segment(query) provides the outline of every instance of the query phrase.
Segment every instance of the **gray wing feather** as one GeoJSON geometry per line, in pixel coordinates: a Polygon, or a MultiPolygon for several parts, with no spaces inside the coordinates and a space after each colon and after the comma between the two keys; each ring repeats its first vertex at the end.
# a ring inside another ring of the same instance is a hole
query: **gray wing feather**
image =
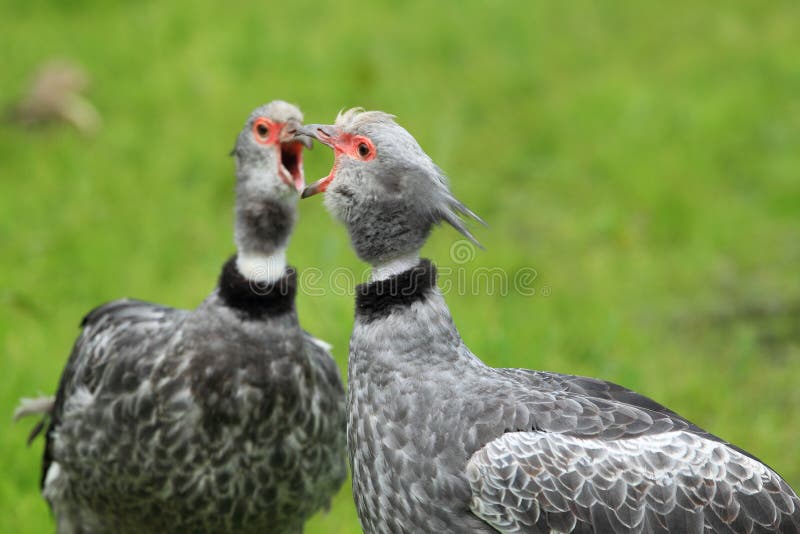
{"type": "MultiPolygon", "coordinates": [[[[762,463],[760,459],[748,452],[714,435],[650,398],[614,383],[594,378],[522,369],[496,369],[499,374],[512,380],[516,385],[521,385],[528,391],[551,392],[558,400],[545,410],[552,413],[542,414],[535,400],[532,404],[537,417],[544,420],[551,418],[568,418],[561,421],[563,428],[547,427],[538,429],[556,432],[566,431],[588,437],[595,433],[603,433],[604,438],[629,437],[642,433],[652,434],[670,431],[685,430],[704,438],[722,443],[742,454],[762,463]],[[564,398],[571,398],[570,405],[577,403],[581,406],[575,410],[563,406],[564,398]]],[[[530,396],[522,392],[520,399],[530,396]]]]}
{"type": "Polygon", "coordinates": [[[317,387],[312,410],[326,415],[334,430],[334,442],[328,444],[336,451],[337,459],[331,458],[329,464],[339,467],[333,475],[336,491],[343,484],[347,476],[347,470],[344,451],[346,450],[346,413],[344,388],[338,367],[330,351],[331,345],[324,341],[319,339],[304,331],[307,349],[315,374],[317,387]]]}
{"type": "Polygon", "coordinates": [[[717,532],[741,533],[762,532],[800,532],[800,500],[787,484],[768,467],[719,442],[684,430],[611,441],[545,432],[514,432],[503,435],[476,452],[466,466],[472,494],[470,509],[477,515],[502,533],[547,532],[616,532],[620,533],[717,532]]]}
{"type": "Polygon", "coordinates": [[[123,357],[127,361],[138,353],[146,354],[160,341],[152,336],[155,332],[169,330],[189,312],[133,299],[120,299],[102,305],[89,312],[81,322],[82,332],[76,341],[60,379],[47,431],[45,435],[46,442],[42,466],[41,484],[43,488],[46,475],[52,460],[51,435],[61,422],[61,417],[66,401],[79,386],[93,391],[104,373],[112,369],[117,362],[119,371],[124,373],[123,357]]]}
{"type": "Polygon", "coordinates": [[[328,357],[332,358],[331,352],[332,348],[332,345],[323,340],[315,337],[304,329],[303,333],[306,340],[308,342],[322,350],[328,357]]]}
{"type": "Polygon", "coordinates": [[[101,373],[120,356],[150,350],[155,341],[151,335],[156,332],[170,329],[174,323],[189,312],[133,299],[121,299],[104,304],[94,309],[85,316],[81,324],[83,330],[76,342],[64,371],[57,395],[55,410],[60,409],[59,394],[62,389],[67,393],[79,385],[92,389],[101,373]]]}

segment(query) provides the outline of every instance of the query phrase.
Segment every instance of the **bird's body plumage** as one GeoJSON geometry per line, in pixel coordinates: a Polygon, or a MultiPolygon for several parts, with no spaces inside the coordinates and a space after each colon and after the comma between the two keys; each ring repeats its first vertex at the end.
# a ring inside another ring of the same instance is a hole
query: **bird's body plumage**
{"type": "Polygon", "coordinates": [[[701,533],[800,532],[800,499],[777,474],[754,457],[703,430],[654,401],[622,387],[601,380],[522,369],[496,369],[486,365],[464,345],[435,281],[435,269],[426,259],[410,269],[398,269],[419,253],[434,223],[447,222],[472,241],[476,241],[459,216],[478,218],[452,196],[442,173],[408,132],[383,113],[352,110],[342,113],[333,125],[308,125],[301,130],[334,149],[336,160],[330,175],[305,189],[303,198],[324,191],[327,210],[346,225],[355,252],[373,267],[372,281],[358,288],[348,367],[348,449],[353,479],[353,492],[362,527],[368,534],[433,532],[580,533],[701,533]]]}
{"type": "MultiPolygon", "coordinates": [[[[47,440],[42,489],[66,532],[188,532],[299,532],[305,519],[324,505],[344,480],[345,468],[342,461],[343,391],[336,367],[329,354],[300,328],[292,301],[295,294],[252,295],[270,308],[259,311],[239,294],[227,299],[218,289],[193,311],[179,310],[133,300],[113,301],[88,314],[60,383],[47,440]]],[[[223,285],[233,268],[231,261],[221,279],[223,285]]],[[[282,283],[294,276],[290,271],[282,283]]]]}
{"type": "Polygon", "coordinates": [[[797,532],[800,528],[800,501],[784,481],[761,462],[644,396],[602,380],[523,369],[498,369],[487,366],[464,346],[439,290],[420,281],[434,278],[433,267],[423,261],[415,270],[361,287],[350,351],[348,406],[348,446],[353,474],[353,493],[365,532],[619,532],[797,532]],[[409,272],[417,282],[407,283],[409,272]]]}
{"type": "Polygon", "coordinates": [[[17,414],[43,413],[49,418],[42,471],[42,492],[53,510],[59,534],[169,532],[245,533],[250,532],[297,533],[313,513],[327,504],[346,478],[344,391],[335,363],[325,345],[301,329],[295,309],[297,273],[286,265],[286,250],[296,218],[297,188],[303,186],[302,142],[294,140],[294,129],[302,119],[301,111],[287,102],[274,101],[252,112],[238,137],[234,150],[237,172],[234,240],[238,254],[225,263],[216,288],[195,310],[181,310],[134,300],[118,300],[98,307],[85,317],[54,399],[27,400],[17,414]]]}

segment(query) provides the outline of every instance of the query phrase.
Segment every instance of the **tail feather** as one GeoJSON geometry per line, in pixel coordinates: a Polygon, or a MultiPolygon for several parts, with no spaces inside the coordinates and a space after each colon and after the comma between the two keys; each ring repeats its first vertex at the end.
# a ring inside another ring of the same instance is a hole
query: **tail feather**
{"type": "Polygon", "coordinates": [[[55,396],[43,396],[35,398],[22,398],[13,415],[13,420],[17,421],[23,418],[31,416],[43,416],[40,420],[33,428],[27,439],[27,445],[30,445],[43,430],[52,413],[55,400],[55,396]]]}

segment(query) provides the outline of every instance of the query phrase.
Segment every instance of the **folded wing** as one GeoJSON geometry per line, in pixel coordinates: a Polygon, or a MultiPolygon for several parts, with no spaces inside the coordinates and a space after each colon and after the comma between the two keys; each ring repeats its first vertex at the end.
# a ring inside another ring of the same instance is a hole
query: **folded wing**
{"type": "Polygon", "coordinates": [[[800,532],[800,500],[779,476],[761,463],[720,442],[686,431],[665,432],[626,439],[608,440],[534,431],[507,433],[478,450],[467,463],[467,474],[472,492],[471,511],[502,533],[545,532],[710,532],[750,533],[755,532],[800,532]]]}

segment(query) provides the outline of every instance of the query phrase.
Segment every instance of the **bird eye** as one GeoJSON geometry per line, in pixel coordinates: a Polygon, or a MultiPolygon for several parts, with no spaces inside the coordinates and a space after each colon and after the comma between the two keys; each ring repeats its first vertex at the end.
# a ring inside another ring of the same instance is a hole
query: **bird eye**
{"type": "Polygon", "coordinates": [[[253,123],[253,133],[256,141],[261,144],[269,144],[275,140],[271,138],[273,124],[268,118],[260,117],[253,123]]]}
{"type": "Polygon", "coordinates": [[[376,157],[376,148],[372,141],[368,138],[362,135],[357,135],[346,141],[347,145],[347,152],[351,157],[359,159],[362,161],[370,161],[376,157]]]}

